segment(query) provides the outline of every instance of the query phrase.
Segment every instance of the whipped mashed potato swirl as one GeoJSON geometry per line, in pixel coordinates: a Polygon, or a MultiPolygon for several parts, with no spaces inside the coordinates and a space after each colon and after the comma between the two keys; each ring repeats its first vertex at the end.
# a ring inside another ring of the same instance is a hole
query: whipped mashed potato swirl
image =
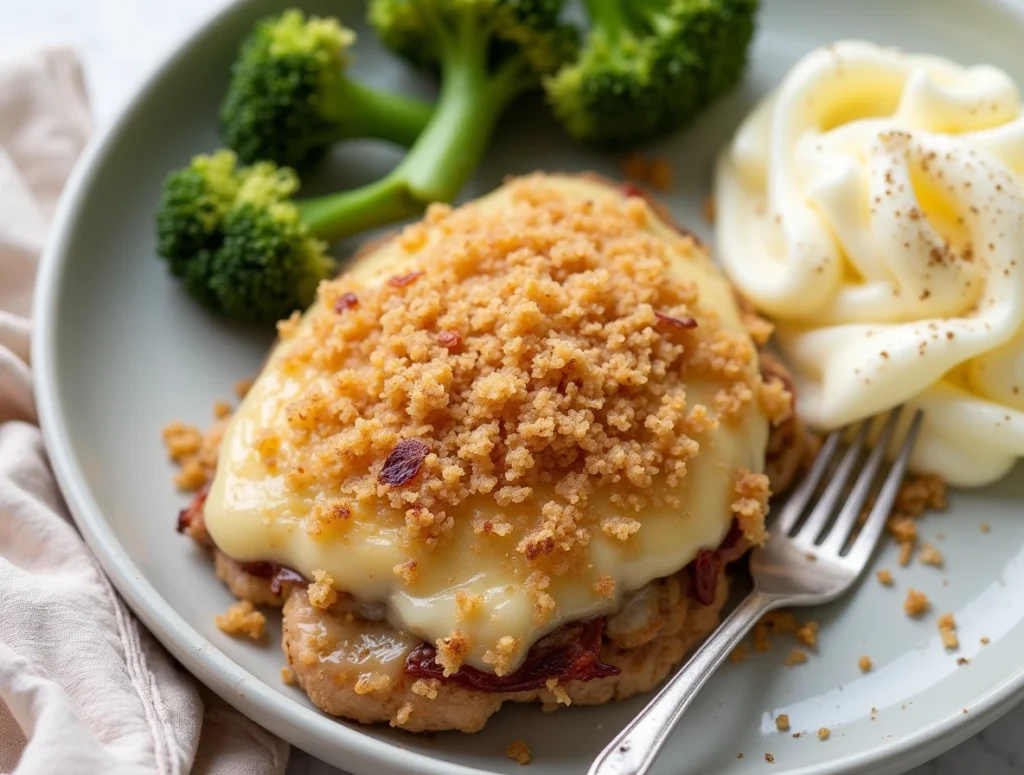
{"type": "Polygon", "coordinates": [[[1024,126],[1018,87],[1006,73],[990,66],[962,67],[939,57],[914,55],[850,40],[815,51],[795,66],[779,87],[752,112],[720,159],[716,172],[717,252],[729,275],[746,296],[779,325],[779,343],[798,380],[801,412],[816,427],[835,428],[906,403],[927,413],[914,465],[961,486],[985,484],[1002,476],[1024,452],[1024,126]]]}

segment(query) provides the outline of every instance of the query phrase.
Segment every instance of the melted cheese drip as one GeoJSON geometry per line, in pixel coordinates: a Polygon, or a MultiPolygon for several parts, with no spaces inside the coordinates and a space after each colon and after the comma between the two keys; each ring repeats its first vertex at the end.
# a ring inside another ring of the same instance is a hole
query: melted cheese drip
{"type": "MultiPolygon", "coordinates": [[[[726,424],[702,437],[700,452],[690,465],[681,489],[683,510],[649,508],[629,513],[611,503],[608,492],[595,492],[590,504],[598,520],[619,515],[640,520],[641,530],[624,542],[595,529],[576,573],[552,579],[546,591],[557,604],[551,616],[539,625],[535,620],[535,597],[523,584],[530,570],[515,547],[526,526],[535,522],[546,496],[540,487],[531,502],[500,509],[490,497],[474,496],[453,512],[456,526],[437,549],[409,548],[401,542],[402,514],[378,503],[372,508],[355,506],[342,536],[325,541],[309,538],[303,523],[313,501],[290,492],[282,476],[266,472],[254,444],[263,431],[286,425],[286,407],[312,383],[330,375],[282,370],[279,366],[293,343],[307,334],[318,307],[312,307],[295,336],[278,345],[225,432],[217,473],[205,505],[206,526],[220,549],[237,560],[273,560],[311,577],[314,569],[325,569],[337,587],[362,601],[386,603],[395,626],[433,643],[460,629],[472,644],[464,662],[482,670],[495,671],[482,657],[503,636],[513,636],[521,647],[505,668],[511,671],[534,642],[563,623],[611,613],[628,593],[686,566],[700,549],[719,546],[731,526],[736,470],[762,471],[768,432],[767,418],[753,405],[739,425],[726,424]],[[477,516],[512,523],[517,529],[508,537],[476,536],[471,525],[477,516]],[[480,605],[466,618],[459,617],[456,595],[461,591],[482,597],[480,605]],[[410,558],[417,562],[417,580],[406,586],[392,569],[410,558]],[[617,582],[614,598],[603,597],[593,588],[602,575],[617,582]]],[[[702,310],[714,310],[726,330],[743,331],[731,289],[704,253],[695,250],[675,255],[671,271],[676,277],[699,284],[702,310]]],[[[411,270],[416,258],[389,244],[356,262],[348,274],[359,288],[411,270]]],[[[621,196],[607,185],[578,178],[549,178],[570,196],[591,199],[621,196]]],[[[711,406],[719,385],[694,381],[687,386],[687,403],[711,406]]],[[[648,229],[670,242],[678,242],[678,234],[651,215],[648,229]]],[[[485,208],[502,207],[502,189],[480,201],[485,208]]],[[[328,483],[318,490],[332,498],[328,483]]]]}

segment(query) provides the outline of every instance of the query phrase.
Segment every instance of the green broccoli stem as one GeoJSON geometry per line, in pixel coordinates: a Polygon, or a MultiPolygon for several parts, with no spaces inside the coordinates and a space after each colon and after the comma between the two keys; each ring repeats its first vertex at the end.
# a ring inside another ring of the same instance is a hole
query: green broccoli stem
{"type": "Polygon", "coordinates": [[[348,78],[344,78],[331,91],[324,105],[324,114],[337,123],[339,130],[331,139],[336,140],[367,137],[385,140],[407,147],[414,143],[430,120],[434,107],[419,100],[366,87],[348,78]]]}
{"type": "Polygon", "coordinates": [[[489,36],[467,20],[443,40],[441,63],[442,85],[432,119],[408,154],[391,175],[405,181],[411,195],[426,204],[437,201],[449,202],[453,200],[482,159],[497,121],[505,107],[529,85],[524,61],[515,56],[491,74],[488,66],[489,36]]]}
{"type": "Polygon", "coordinates": [[[493,130],[504,108],[531,84],[525,60],[514,56],[492,73],[488,67],[489,37],[468,21],[446,39],[441,65],[442,87],[430,120],[408,153],[393,171],[377,182],[354,190],[299,202],[300,215],[315,237],[336,240],[369,229],[417,216],[431,202],[450,202],[455,198],[484,155],[493,130]]]}
{"type": "Polygon", "coordinates": [[[630,30],[631,26],[629,17],[623,8],[620,0],[583,0],[590,21],[593,34],[609,45],[615,45],[624,33],[630,30]]]}
{"type": "Polygon", "coordinates": [[[313,236],[329,241],[335,241],[359,232],[386,225],[418,215],[423,209],[422,203],[410,195],[403,181],[388,176],[378,181],[359,188],[337,194],[302,200],[297,203],[301,217],[313,236]]]}

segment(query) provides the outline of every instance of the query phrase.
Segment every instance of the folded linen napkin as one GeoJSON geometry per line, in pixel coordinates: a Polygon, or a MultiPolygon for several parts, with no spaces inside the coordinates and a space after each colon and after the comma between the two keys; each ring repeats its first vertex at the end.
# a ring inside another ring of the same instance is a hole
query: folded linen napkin
{"type": "Polygon", "coordinates": [[[190,772],[214,775],[281,775],[287,763],[288,746],[198,687],[132,616],[71,524],[46,459],[33,403],[29,351],[31,293],[38,259],[59,192],[89,133],[89,113],[79,65],[72,51],[53,48],[0,57],[0,772],[21,775],[185,775],[190,772]]]}

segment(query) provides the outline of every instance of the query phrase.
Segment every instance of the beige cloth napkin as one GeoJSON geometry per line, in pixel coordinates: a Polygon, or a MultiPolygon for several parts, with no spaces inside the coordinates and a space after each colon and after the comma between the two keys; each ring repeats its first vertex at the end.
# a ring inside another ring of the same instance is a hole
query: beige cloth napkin
{"type": "Polygon", "coordinates": [[[0,772],[21,775],[185,775],[190,772],[214,775],[278,775],[286,769],[288,746],[205,692],[139,625],[113,589],[71,523],[46,460],[34,410],[29,362],[30,304],[36,266],[57,197],[90,131],[89,111],[76,55],[65,49],[48,49],[0,57],[0,772]]]}

